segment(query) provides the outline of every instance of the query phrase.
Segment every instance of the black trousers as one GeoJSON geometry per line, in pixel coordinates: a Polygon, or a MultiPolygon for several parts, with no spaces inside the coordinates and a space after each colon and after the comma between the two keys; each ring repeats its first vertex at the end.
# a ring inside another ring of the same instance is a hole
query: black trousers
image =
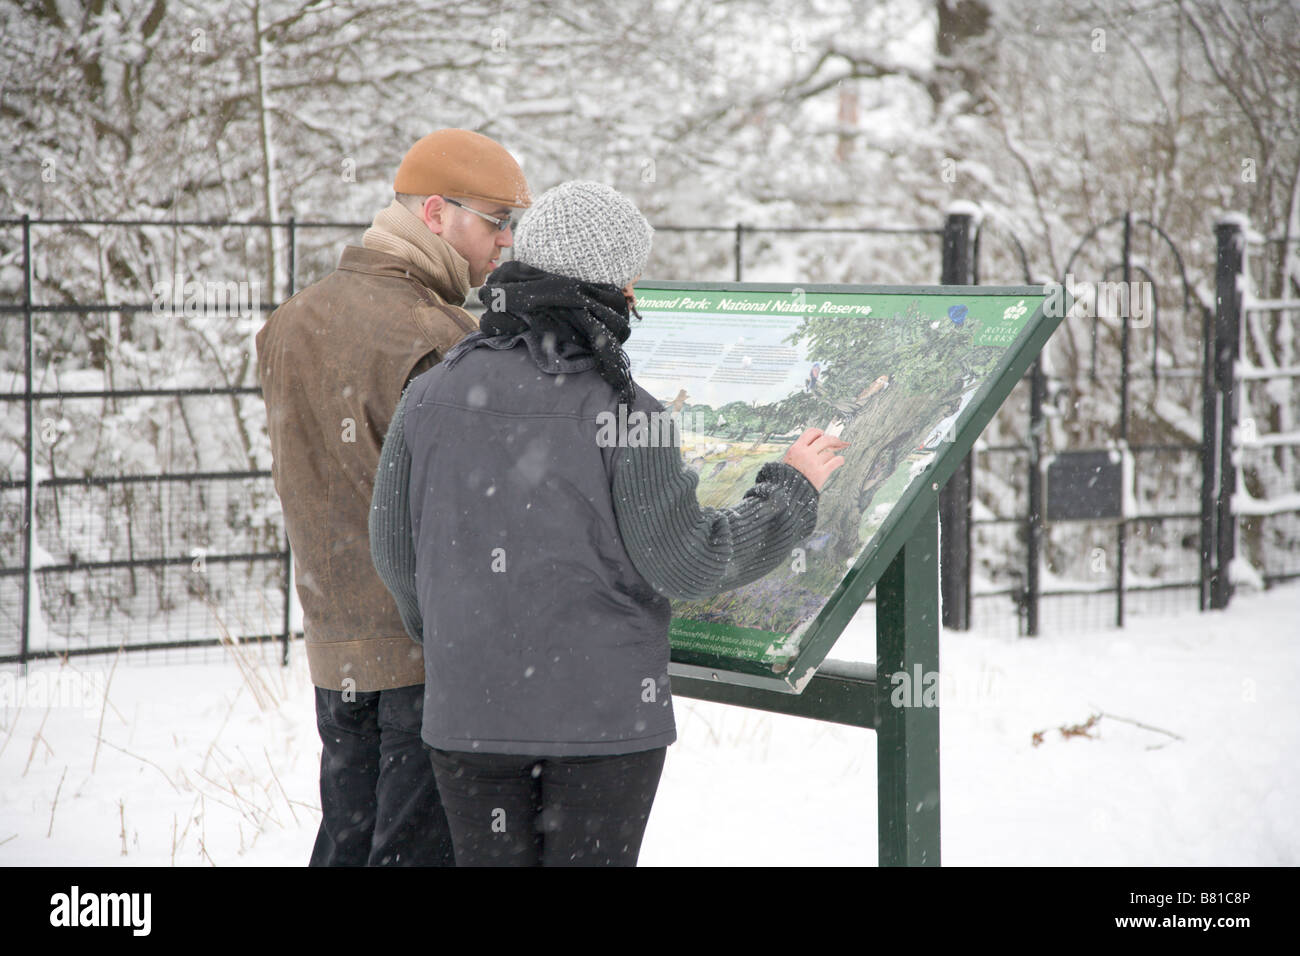
{"type": "Polygon", "coordinates": [[[423,708],[423,684],[390,690],[347,693],[316,688],[317,723],[322,745],[320,784],[322,820],[310,861],[310,866],[360,866],[371,865],[454,866],[454,854],[448,824],[420,734],[423,708]]]}
{"type": "Polygon", "coordinates": [[[458,866],[635,866],[664,763],[667,747],[629,754],[597,757],[539,757],[430,750],[429,754],[449,822],[458,866]]]}

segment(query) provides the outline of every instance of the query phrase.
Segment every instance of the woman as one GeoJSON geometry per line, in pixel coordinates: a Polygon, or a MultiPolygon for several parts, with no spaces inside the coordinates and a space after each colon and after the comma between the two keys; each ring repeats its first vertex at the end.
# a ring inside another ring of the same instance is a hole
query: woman
{"type": "Polygon", "coordinates": [[[598,183],[568,182],[546,192],[524,216],[515,239],[515,258],[494,271],[478,294],[487,309],[479,326],[436,367],[412,381],[390,425],[377,475],[370,527],[374,564],[397,601],[410,635],[423,643],[426,671],[423,729],[460,865],[634,865],[669,745],[676,739],[668,674],[670,597],[700,598],[743,585],[774,569],[814,529],[820,485],[844,460],[833,453],[847,444],[810,428],[780,462],[765,464],[741,503],[733,509],[700,509],[694,492],[698,480],[672,444],[610,442],[598,426],[626,404],[626,414],[660,412],[663,406],[632,380],[622,344],[629,336],[632,287],[649,257],[652,229],[629,199],[598,183]]]}

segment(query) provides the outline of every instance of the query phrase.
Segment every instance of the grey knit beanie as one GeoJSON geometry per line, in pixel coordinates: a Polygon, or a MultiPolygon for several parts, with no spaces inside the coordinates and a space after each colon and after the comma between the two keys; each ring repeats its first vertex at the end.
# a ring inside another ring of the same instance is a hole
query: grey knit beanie
{"type": "Polygon", "coordinates": [[[514,240],[514,259],[534,268],[586,281],[624,287],[642,273],[649,258],[653,229],[631,200],[610,187],[596,182],[575,180],[560,184],[542,194],[522,217],[514,240]]]}

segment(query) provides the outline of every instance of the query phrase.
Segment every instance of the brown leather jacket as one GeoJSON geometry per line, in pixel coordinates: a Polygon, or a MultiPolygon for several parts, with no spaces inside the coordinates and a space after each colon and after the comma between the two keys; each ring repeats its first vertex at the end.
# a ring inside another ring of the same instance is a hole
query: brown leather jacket
{"type": "Polygon", "coordinates": [[[407,635],[395,604],[373,567],[367,534],[374,477],[388,424],[408,380],[440,361],[444,352],[477,327],[471,314],[446,302],[463,303],[465,288],[457,288],[451,257],[458,255],[447,245],[448,270],[439,278],[393,255],[359,247],[346,247],[337,270],[278,307],[257,335],[258,369],[267,410],[275,487],[281,500],[302,609],[310,675],[316,687],[337,690],[375,691],[424,683],[422,649],[407,635]]]}

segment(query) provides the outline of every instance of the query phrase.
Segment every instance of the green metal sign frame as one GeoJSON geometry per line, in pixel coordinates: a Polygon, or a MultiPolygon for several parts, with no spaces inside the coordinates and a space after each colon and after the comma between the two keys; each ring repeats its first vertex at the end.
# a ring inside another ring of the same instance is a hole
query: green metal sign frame
{"type": "Polygon", "coordinates": [[[1072,304],[1066,295],[1051,316],[1044,314],[1047,290],[1033,286],[894,286],[707,283],[644,280],[636,291],[819,293],[964,297],[1012,296],[1036,302],[1031,316],[956,422],[952,440],[943,442],[918,478],[912,481],[873,539],[806,633],[797,657],[779,673],[754,667],[752,660],[738,667],[723,658],[701,663],[697,656],[670,664],[672,691],[676,695],[861,727],[877,732],[879,865],[940,865],[939,706],[893,706],[891,681],[881,675],[939,674],[938,497],[942,488],[1055,331],[1072,304]],[[877,643],[875,664],[827,660],[827,654],[874,586],[876,590],[877,643]]]}

